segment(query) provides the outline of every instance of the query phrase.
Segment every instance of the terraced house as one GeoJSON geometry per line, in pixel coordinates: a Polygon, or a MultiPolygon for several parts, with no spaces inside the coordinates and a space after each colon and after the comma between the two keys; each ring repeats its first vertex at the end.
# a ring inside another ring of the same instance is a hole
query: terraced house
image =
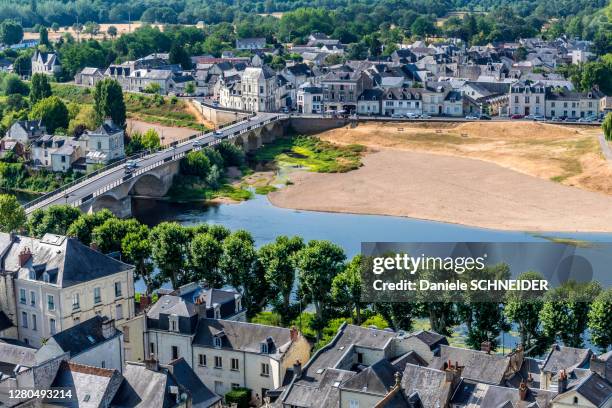
{"type": "Polygon", "coordinates": [[[76,239],[46,233],[41,239],[32,238],[10,234],[0,234],[0,265],[2,265],[0,279],[13,282],[9,285],[14,288],[15,315],[12,319],[14,324],[18,326],[19,341],[39,348],[44,340],[83,321],[98,315],[112,318],[119,324],[134,316],[134,294],[133,267],[112,258],[83,245],[76,239]]]}

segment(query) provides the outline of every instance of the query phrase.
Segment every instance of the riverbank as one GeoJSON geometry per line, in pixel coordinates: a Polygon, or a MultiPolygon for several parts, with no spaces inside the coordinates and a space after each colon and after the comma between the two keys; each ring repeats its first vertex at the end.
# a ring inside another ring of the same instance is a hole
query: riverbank
{"type": "Polygon", "coordinates": [[[301,171],[290,174],[292,185],[269,194],[269,199],[275,206],[304,210],[364,214],[393,215],[501,230],[573,232],[577,231],[612,232],[612,196],[591,192],[523,174],[486,161],[445,155],[392,149],[381,149],[364,157],[362,166],[357,170],[342,174],[324,174],[301,171]]]}

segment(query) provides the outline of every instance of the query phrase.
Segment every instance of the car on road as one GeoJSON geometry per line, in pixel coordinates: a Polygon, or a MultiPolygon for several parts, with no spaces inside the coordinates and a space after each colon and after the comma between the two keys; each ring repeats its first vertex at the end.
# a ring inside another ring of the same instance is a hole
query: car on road
{"type": "Polygon", "coordinates": [[[426,114],[421,114],[420,117],[422,119],[430,119],[431,117],[430,115],[426,114]]]}
{"type": "Polygon", "coordinates": [[[201,147],[205,145],[207,143],[203,140],[198,140],[193,143],[193,147],[201,147]]]}
{"type": "Polygon", "coordinates": [[[533,118],[531,118],[535,121],[543,121],[547,119],[544,116],[540,115],[533,115],[533,118]]]}
{"type": "Polygon", "coordinates": [[[394,113],[390,116],[393,118],[403,118],[404,116],[400,113],[394,113]]]}
{"type": "Polygon", "coordinates": [[[137,164],[136,160],[127,160],[125,164],[126,169],[127,168],[131,168],[133,169],[138,167],[138,162],[137,164]]]}
{"type": "Polygon", "coordinates": [[[515,114],[510,117],[512,119],[523,119],[524,117],[524,116],[519,114],[515,114]]]}
{"type": "Polygon", "coordinates": [[[465,119],[468,120],[477,120],[479,119],[478,116],[472,115],[469,115],[465,116],[465,119]]]}
{"type": "Polygon", "coordinates": [[[411,112],[410,112],[406,114],[406,117],[409,119],[417,119],[419,118],[419,114],[411,112]]]}
{"type": "Polygon", "coordinates": [[[479,120],[491,120],[491,117],[487,115],[484,114],[479,116],[479,120]]]}
{"type": "Polygon", "coordinates": [[[213,134],[215,138],[222,138],[224,135],[223,131],[219,130],[215,130],[213,134]]]}

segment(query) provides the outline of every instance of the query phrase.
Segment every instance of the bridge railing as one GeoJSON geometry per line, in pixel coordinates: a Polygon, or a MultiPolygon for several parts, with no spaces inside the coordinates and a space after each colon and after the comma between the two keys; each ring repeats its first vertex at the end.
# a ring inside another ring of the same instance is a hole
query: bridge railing
{"type": "Polygon", "coordinates": [[[128,161],[138,159],[144,157],[150,153],[149,151],[143,151],[131,156],[121,159],[87,174],[64,185],[33,200],[23,204],[23,208],[27,209],[61,193],[78,184],[95,177],[107,171],[122,165],[128,161]]]}
{"type": "MultiPolygon", "coordinates": [[[[26,210],[40,203],[57,196],[74,186],[124,164],[128,161],[143,158],[153,152],[145,151],[134,155],[124,158],[88,174],[39,197],[23,205],[26,210]]],[[[77,206],[86,202],[122,184],[129,179],[149,171],[165,163],[183,158],[191,149],[185,151],[171,156],[164,160],[160,160],[141,168],[136,169],[131,173],[109,184],[89,195],[69,203],[73,206],[77,206]]],[[[215,138],[208,143],[207,146],[213,146],[218,144],[225,140],[232,139],[251,130],[255,126],[248,126],[237,131],[224,138],[215,138]]],[[[206,135],[212,132],[201,132],[161,147],[160,151],[206,135]]],[[[283,117],[285,115],[276,115],[262,122],[257,123],[257,127],[264,126],[283,117]]],[[[235,121],[224,124],[221,128],[227,128],[245,120],[243,118],[235,121]]]]}

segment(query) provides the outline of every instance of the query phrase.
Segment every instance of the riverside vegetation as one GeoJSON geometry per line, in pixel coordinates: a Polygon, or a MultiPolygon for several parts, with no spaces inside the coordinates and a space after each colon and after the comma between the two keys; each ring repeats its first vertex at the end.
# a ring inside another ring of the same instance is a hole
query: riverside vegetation
{"type": "MultiPolygon", "coordinates": [[[[135,266],[135,277],[143,280],[149,295],[167,281],[175,288],[192,281],[206,281],[212,288],[231,286],[241,293],[251,321],[288,327],[292,325],[300,326],[304,332],[318,347],[330,339],[343,321],[409,331],[417,327],[428,328],[445,335],[451,335],[461,323],[467,331],[464,340],[468,347],[479,349],[482,341],[490,341],[495,350],[502,332],[508,332],[513,323],[522,342],[531,355],[538,356],[558,340],[571,347],[583,347],[587,331],[592,344],[604,351],[612,345],[612,320],[609,311],[612,306],[612,289],[603,290],[595,281],[583,284],[571,281],[547,292],[543,299],[534,299],[531,293],[508,292],[502,302],[451,301],[442,297],[434,302],[419,298],[412,303],[365,303],[361,301],[363,260],[359,255],[348,261],[342,248],[329,241],[313,240],[306,242],[300,237],[281,236],[257,249],[250,233],[244,230],[231,231],[219,225],[184,226],[174,222],[164,222],[150,228],[134,219],[117,219],[107,209],[91,214],[83,214],[75,207],[57,206],[36,210],[26,222],[25,212],[11,195],[0,195],[0,231],[25,233],[36,238],[51,233],[75,237],[86,245],[95,244],[103,253],[120,252],[124,261],[135,266]],[[313,312],[303,312],[307,305],[312,305],[313,312]]],[[[510,273],[507,264],[497,264],[480,271],[492,279],[508,277],[510,273]]],[[[543,279],[538,272],[524,272],[518,279],[543,279]]]]}

